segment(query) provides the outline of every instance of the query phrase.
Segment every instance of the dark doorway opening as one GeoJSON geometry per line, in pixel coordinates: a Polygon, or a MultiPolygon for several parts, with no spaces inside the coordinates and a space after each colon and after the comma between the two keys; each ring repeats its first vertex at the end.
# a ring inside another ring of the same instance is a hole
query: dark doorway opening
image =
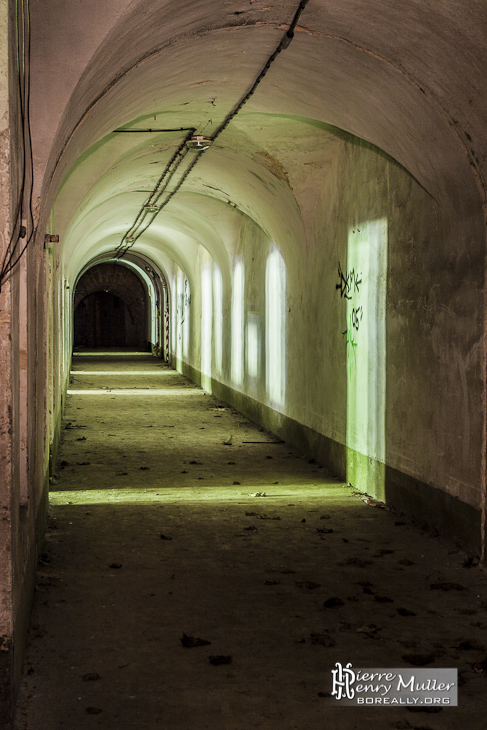
{"type": "Polygon", "coordinates": [[[126,266],[107,262],[93,266],[82,275],[77,283],[74,300],[74,348],[84,347],[96,349],[105,348],[132,348],[136,350],[150,350],[150,315],[147,289],[140,277],[126,266]]]}
{"type": "Polygon", "coordinates": [[[127,343],[126,330],[126,320],[130,315],[125,304],[121,298],[109,292],[102,291],[88,295],[76,308],[74,319],[74,340],[75,346],[81,346],[98,348],[103,347],[123,347],[132,343],[127,343]]]}

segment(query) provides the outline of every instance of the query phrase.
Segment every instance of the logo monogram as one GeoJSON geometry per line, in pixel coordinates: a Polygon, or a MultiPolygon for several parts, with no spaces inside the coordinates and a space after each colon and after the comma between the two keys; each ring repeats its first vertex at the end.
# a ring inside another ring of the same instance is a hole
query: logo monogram
{"type": "Polygon", "coordinates": [[[336,699],[339,700],[343,697],[352,700],[355,695],[355,691],[352,686],[356,679],[355,672],[351,669],[352,664],[348,663],[345,668],[338,662],[334,665],[338,668],[331,672],[333,676],[333,688],[331,694],[336,695],[336,699]]]}

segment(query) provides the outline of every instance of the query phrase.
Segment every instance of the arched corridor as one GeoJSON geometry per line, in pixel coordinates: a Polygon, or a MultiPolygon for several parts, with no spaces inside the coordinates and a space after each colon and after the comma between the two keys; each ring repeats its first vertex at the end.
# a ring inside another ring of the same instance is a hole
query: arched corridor
{"type": "MultiPolygon", "coordinates": [[[[238,494],[245,514],[259,498],[288,511],[301,493],[310,510],[333,514],[333,533],[314,532],[313,549],[304,538],[310,522],[269,521],[276,561],[291,537],[301,561],[317,568],[295,580],[317,582],[323,594],[335,596],[334,581],[343,579],[344,622],[352,626],[333,637],[344,662],[400,661],[398,642],[373,631],[367,659],[348,642],[361,625],[362,600],[367,600],[409,643],[414,629],[434,655],[432,668],[450,662],[463,673],[460,709],[427,719],[431,730],[465,725],[485,676],[484,571],[487,517],[487,341],[486,332],[487,70],[485,1],[422,1],[330,0],[112,0],[3,0],[0,4],[0,35],[4,72],[0,82],[0,614],[0,727],[10,728],[22,678],[32,602],[42,614],[42,588],[52,616],[64,606],[59,565],[87,580],[95,575],[96,550],[86,552],[92,538],[104,553],[120,516],[135,537],[138,519],[156,529],[157,514],[189,514],[185,529],[196,530],[201,509],[201,545],[208,544],[214,490],[225,496],[218,510],[219,539],[214,565],[238,565],[253,544],[266,566],[263,529],[243,531],[238,494]],[[53,566],[39,565],[49,508],[59,515],[67,542],[53,538],[53,566]],[[259,444],[243,444],[246,429],[277,439],[271,459],[259,461],[259,444]],[[405,589],[427,607],[410,618],[397,613],[405,589]],[[317,565],[320,549],[351,551],[330,557],[325,574],[317,565]],[[395,592],[392,607],[374,605],[389,581],[395,592]],[[409,544],[413,571],[393,560],[409,544]],[[181,464],[190,446],[202,472],[181,464]],[[429,589],[436,582],[466,586],[462,592],[429,589]],[[78,561],[75,544],[83,545],[90,576],[78,561]],[[83,506],[98,491],[111,500],[83,506]],[[77,415],[85,414],[91,425],[86,436],[77,415]],[[373,592],[356,597],[358,580],[373,592]],[[434,617],[448,622],[442,639],[434,617]],[[119,360],[96,360],[101,357],[118,349],[119,360]],[[38,568],[49,585],[35,587],[38,568]],[[93,536],[89,519],[107,531],[93,536]],[[260,486],[273,497],[251,498],[260,486]],[[145,488],[152,502],[143,506],[139,498],[145,488]],[[290,489],[279,498],[273,482],[290,489]]],[[[186,576],[209,569],[193,546],[178,553],[176,537],[165,546],[186,576]]],[[[238,613],[243,637],[253,630],[251,600],[246,605],[246,626],[237,604],[251,584],[235,581],[225,614],[238,613]]],[[[291,615],[303,614],[292,577],[276,585],[291,615]]],[[[289,730],[300,722],[259,710],[262,727],[289,730]]],[[[302,637],[293,624],[291,660],[297,672],[299,650],[308,648],[312,626],[302,637]]],[[[332,645],[314,657],[316,675],[331,671],[332,645]]],[[[125,585],[127,570],[107,569],[99,580],[125,585]]],[[[255,601],[276,607],[264,579],[255,601]]],[[[198,609],[189,583],[177,600],[198,609]]],[[[87,720],[107,728],[116,716],[108,712],[87,720]]],[[[82,622],[83,604],[70,594],[70,611],[82,622]]],[[[217,608],[207,590],[202,608],[210,618],[217,608]]],[[[193,679],[182,668],[180,703],[193,679]]],[[[166,617],[164,604],[144,618],[145,632],[156,614],[166,617]]],[[[396,729],[424,726],[400,715],[396,729]]],[[[221,704],[221,729],[233,710],[221,704]]],[[[137,636],[134,613],[124,626],[137,636]]],[[[36,709],[25,696],[27,716],[36,709]]]]}

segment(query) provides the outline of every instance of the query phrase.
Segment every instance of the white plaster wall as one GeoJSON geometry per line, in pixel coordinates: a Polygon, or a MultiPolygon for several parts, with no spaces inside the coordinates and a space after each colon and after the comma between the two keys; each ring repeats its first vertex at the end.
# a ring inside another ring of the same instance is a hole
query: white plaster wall
{"type": "MultiPolygon", "coordinates": [[[[285,372],[285,403],[276,410],[335,441],[480,508],[481,495],[482,289],[483,263],[482,226],[453,205],[442,209],[402,167],[368,144],[351,138],[341,141],[332,164],[325,170],[313,218],[304,222],[311,232],[307,246],[286,257],[285,372]],[[345,332],[352,307],[340,293],[339,264],[345,274],[352,268],[353,241],[362,236],[374,236],[379,223],[383,228],[381,260],[389,266],[379,275],[358,260],[364,280],[356,304],[370,327],[381,317],[381,333],[370,333],[357,346],[373,348],[364,361],[358,348],[357,367],[367,370],[355,377],[354,362],[345,332]],[[350,392],[355,388],[356,412],[354,417],[350,392]],[[382,304],[374,294],[380,287],[382,304]],[[359,419],[351,430],[352,418],[359,419]]],[[[214,378],[262,403],[273,407],[266,384],[266,261],[274,246],[280,247],[247,217],[243,216],[230,270],[240,260],[245,272],[242,378],[236,383],[232,366],[232,331],[231,294],[227,295],[224,319],[225,340],[222,375],[211,369],[214,378]],[[249,345],[247,335],[249,323],[259,332],[256,344],[249,345]],[[257,361],[249,362],[249,346],[258,352],[257,361]]],[[[201,367],[201,273],[208,268],[209,254],[203,251],[195,260],[191,310],[193,322],[189,353],[182,358],[198,371],[201,367]]],[[[210,359],[215,363],[215,341],[210,359]]]]}

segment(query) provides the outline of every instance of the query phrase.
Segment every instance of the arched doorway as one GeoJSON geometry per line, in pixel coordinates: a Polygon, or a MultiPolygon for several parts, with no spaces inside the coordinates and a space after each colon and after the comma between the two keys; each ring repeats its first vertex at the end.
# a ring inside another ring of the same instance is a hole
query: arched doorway
{"type": "Polygon", "coordinates": [[[148,295],[145,285],[133,270],[123,265],[112,263],[101,263],[92,267],[82,275],[77,285],[74,300],[74,347],[102,348],[127,347],[146,350],[150,348],[148,295]]]}
{"type": "Polygon", "coordinates": [[[75,336],[74,343],[75,347],[82,346],[94,348],[130,346],[134,343],[128,342],[126,322],[128,311],[126,304],[120,297],[109,292],[102,291],[88,295],[78,306],[75,312],[74,329],[75,336]]]}

